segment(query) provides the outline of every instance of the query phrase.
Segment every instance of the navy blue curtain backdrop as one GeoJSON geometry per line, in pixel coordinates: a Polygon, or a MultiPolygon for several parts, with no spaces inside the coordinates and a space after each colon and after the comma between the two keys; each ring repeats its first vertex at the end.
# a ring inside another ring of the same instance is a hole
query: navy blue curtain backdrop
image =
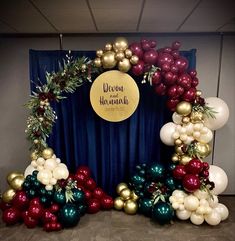
{"type": "MultiPolygon", "coordinates": [[[[164,163],[170,160],[172,149],[163,145],[160,140],[159,133],[161,126],[165,123],[171,120],[171,114],[165,106],[166,98],[157,96],[148,84],[140,84],[141,80],[135,78],[140,90],[140,102],[138,107],[134,114],[128,119],[122,122],[112,123],[101,119],[92,109],[89,99],[89,94],[91,83],[87,83],[77,89],[74,94],[68,94],[66,99],[59,103],[52,103],[58,117],[56,124],[54,125],[53,132],[48,141],[49,145],[54,149],[57,156],[61,158],[62,162],[66,163],[71,172],[75,172],[76,168],[81,165],[87,165],[91,168],[94,178],[101,187],[110,194],[114,194],[115,186],[122,181],[128,181],[128,177],[133,174],[135,165],[141,163],[160,162],[164,163]]],[[[62,63],[68,51],[45,51],[29,50],[30,64],[30,69],[31,91],[35,91],[35,85],[40,83],[45,83],[45,72],[59,71],[59,62],[62,63]]],[[[196,49],[188,51],[183,51],[180,53],[189,60],[189,69],[195,68],[196,62],[196,49]]],[[[85,56],[91,58],[95,58],[95,51],[72,51],[71,54],[74,58],[85,56]]]]}

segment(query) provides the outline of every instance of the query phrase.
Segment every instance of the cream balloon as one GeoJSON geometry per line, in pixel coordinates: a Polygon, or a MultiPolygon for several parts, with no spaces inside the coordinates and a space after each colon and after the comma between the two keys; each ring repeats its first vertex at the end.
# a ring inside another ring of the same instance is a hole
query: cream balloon
{"type": "Polygon", "coordinates": [[[53,178],[51,178],[49,182],[51,185],[55,185],[57,183],[57,179],[53,178]]]}
{"type": "Polygon", "coordinates": [[[213,108],[213,111],[217,112],[215,114],[214,112],[215,118],[205,116],[204,119],[204,125],[210,129],[212,130],[216,130],[221,128],[222,127],[227,123],[229,116],[229,109],[227,105],[222,99],[215,97],[208,97],[210,98],[206,98],[205,101],[209,107],[213,108]]]}
{"type": "Polygon", "coordinates": [[[40,181],[41,183],[45,185],[49,185],[50,181],[49,178],[42,178],[40,181]]]}
{"type": "Polygon", "coordinates": [[[212,198],[208,198],[208,202],[210,207],[215,208],[218,204],[219,200],[218,202],[218,197],[215,195],[213,195],[212,198]]]}
{"type": "Polygon", "coordinates": [[[172,119],[174,123],[180,125],[182,121],[182,119],[183,117],[176,112],[174,112],[172,116],[172,119]]]}
{"type": "Polygon", "coordinates": [[[197,225],[201,225],[204,221],[204,216],[196,213],[194,212],[193,211],[190,217],[190,221],[194,224],[197,225]]]}
{"type": "Polygon", "coordinates": [[[184,205],[185,209],[189,210],[190,211],[194,211],[198,208],[199,204],[199,202],[198,198],[193,195],[187,195],[189,196],[185,197],[184,201],[184,205]]]}
{"type": "Polygon", "coordinates": [[[55,159],[49,158],[51,159],[47,159],[45,162],[44,167],[45,169],[52,170],[56,168],[58,164],[57,163],[55,159]]]}
{"type": "Polygon", "coordinates": [[[68,170],[66,166],[66,168],[62,166],[58,167],[56,167],[53,171],[53,177],[58,180],[63,179],[67,179],[69,175],[69,171],[68,170]]]}
{"type": "Polygon", "coordinates": [[[177,218],[179,218],[181,220],[186,220],[190,218],[191,214],[191,212],[185,209],[183,210],[177,210],[176,213],[177,218]]]}
{"type": "Polygon", "coordinates": [[[207,215],[205,215],[205,221],[210,225],[214,225],[212,226],[218,225],[221,221],[221,216],[217,211],[213,209],[211,213],[207,215]]]}
{"type": "Polygon", "coordinates": [[[27,167],[24,172],[24,177],[27,177],[28,175],[32,175],[33,171],[38,170],[35,168],[31,165],[30,165],[28,166],[27,167]]]}
{"type": "Polygon", "coordinates": [[[49,184],[45,186],[45,189],[48,191],[53,190],[53,186],[49,184]]]}
{"type": "Polygon", "coordinates": [[[222,168],[219,167],[214,165],[210,165],[209,172],[209,180],[213,182],[214,182],[215,186],[214,190],[213,188],[213,193],[216,195],[218,195],[225,191],[226,188],[228,184],[228,178],[225,172],[222,168]]]}
{"type": "Polygon", "coordinates": [[[201,134],[199,138],[197,140],[202,143],[206,143],[205,144],[210,142],[212,140],[213,136],[213,134],[211,130],[209,128],[208,131],[206,134],[201,134]]]}
{"type": "Polygon", "coordinates": [[[52,174],[50,170],[44,169],[40,171],[39,171],[37,175],[37,179],[42,182],[44,178],[45,179],[48,180],[48,184],[51,177],[52,179],[52,174]]]}
{"type": "Polygon", "coordinates": [[[32,162],[31,160],[31,164],[35,169],[37,167],[37,163],[34,159],[32,162]]]}
{"type": "Polygon", "coordinates": [[[37,164],[42,166],[43,164],[44,166],[45,160],[45,159],[41,157],[40,156],[37,160],[37,164]]]}
{"type": "Polygon", "coordinates": [[[163,143],[169,146],[174,146],[174,141],[173,134],[175,131],[176,126],[173,122],[169,122],[167,123],[161,128],[160,133],[160,138],[163,143]]]}
{"type": "Polygon", "coordinates": [[[228,208],[223,204],[222,203],[218,203],[218,204],[214,209],[216,212],[220,214],[221,218],[222,221],[228,218],[229,212],[228,208]]]}
{"type": "Polygon", "coordinates": [[[201,190],[199,189],[193,193],[194,195],[195,196],[199,199],[207,199],[209,196],[208,192],[205,190],[201,190]]]}
{"type": "Polygon", "coordinates": [[[56,158],[56,161],[58,164],[62,162],[61,161],[60,158],[56,158]]]}
{"type": "Polygon", "coordinates": [[[184,198],[188,196],[187,195],[184,191],[180,190],[177,190],[177,189],[173,191],[172,196],[178,198],[176,199],[180,198],[184,198]]]}

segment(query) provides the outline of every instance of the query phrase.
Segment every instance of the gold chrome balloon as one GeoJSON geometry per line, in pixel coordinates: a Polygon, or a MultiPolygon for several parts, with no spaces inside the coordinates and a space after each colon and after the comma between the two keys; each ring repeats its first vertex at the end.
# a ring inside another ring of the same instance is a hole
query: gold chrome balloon
{"type": "Polygon", "coordinates": [[[131,66],[129,59],[125,58],[123,60],[118,62],[118,69],[122,72],[128,72],[130,70],[131,66]]]}
{"type": "Polygon", "coordinates": [[[192,123],[196,123],[204,121],[203,120],[203,113],[199,111],[193,111],[192,113],[191,111],[190,118],[192,123]]]}
{"type": "Polygon", "coordinates": [[[176,139],[174,142],[175,146],[176,144],[178,146],[183,144],[181,143],[183,143],[181,139],[176,139]]]}
{"type": "Polygon", "coordinates": [[[191,160],[193,159],[189,156],[187,155],[182,155],[180,159],[180,164],[185,165],[191,160]]]}
{"type": "Polygon", "coordinates": [[[135,201],[139,199],[139,196],[137,195],[136,194],[133,190],[131,193],[131,200],[135,201]]]}
{"type": "Polygon", "coordinates": [[[179,161],[179,157],[175,152],[172,156],[172,161],[174,162],[178,162],[179,161]]]}
{"type": "Polygon", "coordinates": [[[176,112],[180,115],[186,116],[190,114],[192,110],[192,106],[191,103],[185,101],[181,101],[183,102],[178,103],[176,107],[176,112]]]}
{"type": "Polygon", "coordinates": [[[111,51],[112,49],[112,44],[110,43],[106,43],[105,47],[105,51],[111,51]]]}
{"type": "Polygon", "coordinates": [[[181,146],[175,146],[175,150],[178,155],[183,155],[184,153],[182,149],[183,145],[179,145],[181,146]]]}
{"type": "Polygon", "coordinates": [[[135,215],[138,209],[138,206],[136,202],[132,200],[127,200],[124,204],[124,209],[125,213],[133,215],[134,213],[135,215]]]}
{"type": "Polygon", "coordinates": [[[190,118],[186,116],[182,118],[182,122],[185,124],[189,123],[190,122],[190,118]]]}
{"type": "Polygon", "coordinates": [[[123,183],[119,183],[116,188],[116,191],[119,196],[120,194],[120,193],[123,189],[128,188],[128,185],[127,184],[122,182],[123,183]]]}
{"type": "Polygon", "coordinates": [[[208,156],[211,152],[211,149],[209,145],[204,143],[197,142],[195,145],[196,151],[199,157],[204,158],[208,156]]]}
{"type": "Polygon", "coordinates": [[[101,50],[97,50],[96,53],[97,57],[101,58],[103,54],[103,50],[99,49],[101,50]]]}
{"type": "Polygon", "coordinates": [[[16,190],[10,189],[6,190],[2,195],[2,198],[3,202],[8,203],[10,203],[12,200],[16,192],[14,191],[16,190]]]}
{"type": "Polygon", "coordinates": [[[129,59],[132,57],[132,51],[130,49],[126,49],[125,52],[125,57],[129,59]]]}
{"type": "Polygon", "coordinates": [[[113,45],[113,48],[115,52],[121,51],[125,51],[128,47],[128,43],[127,39],[122,37],[118,37],[118,39],[117,37],[113,45]]]}
{"type": "Polygon", "coordinates": [[[34,152],[31,152],[30,156],[31,160],[36,160],[39,156],[37,151],[32,151],[34,152]]]}
{"type": "Polygon", "coordinates": [[[101,59],[103,67],[106,69],[111,69],[115,67],[117,62],[115,58],[115,53],[112,51],[108,51],[104,53],[101,59]]]}
{"type": "Polygon", "coordinates": [[[196,92],[196,96],[201,96],[202,95],[202,91],[201,90],[197,90],[196,92]]]}
{"type": "Polygon", "coordinates": [[[21,177],[25,176],[21,173],[19,172],[12,172],[8,174],[7,177],[7,181],[9,185],[10,185],[10,184],[14,178],[18,176],[23,176],[21,177]]]}
{"type": "Polygon", "coordinates": [[[101,58],[95,58],[94,63],[95,66],[98,67],[98,68],[102,66],[101,58]]]}
{"type": "Polygon", "coordinates": [[[54,153],[53,149],[51,148],[47,148],[43,150],[42,155],[43,158],[46,159],[52,158],[52,157],[54,153]]]}
{"type": "Polygon", "coordinates": [[[10,183],[10,186],[15,190],[22,190],[22,186],[24,182],[25,178],[24,180],[24,176],[17,176],[14,178],[13,179],[10,183]]]}
{"type": "Polygon", "coordinates": [[[130,199],[131,193],[130,189],[128,188],[123,189],[120,193],[120,195],[123,200],[127,200],[130,199]]]}
{"type": "Polygon", "coordinates": [[[130,63],[133,65],[137,64],[139,60],[138,56],[134,55],[130,58],[130,63]]]}
{"type": "Polygon", "coordinates": [[[114,199],[114,208],[117,210],[122,210],[124,205],[124,202],[121,197],[118,197],[114,199]]]}
{"type": "Polygon", "coordinates": [[[118,61],[120,61],[124,59],[125,57],[125,56],[124,52],[120,51],[115,54],[115,59],[118,61]]]}

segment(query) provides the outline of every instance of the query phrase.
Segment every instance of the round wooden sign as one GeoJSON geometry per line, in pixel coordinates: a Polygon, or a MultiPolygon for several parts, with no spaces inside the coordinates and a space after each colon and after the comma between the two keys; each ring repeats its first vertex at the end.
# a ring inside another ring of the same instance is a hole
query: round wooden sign
{"type": "Polygon", "coordinates": [[[91,87],[90,92],[90,98],[91,104],[95,112],[102,118],[108,121],[114,122],[118,122],[126,119],[132,115],[136,109],[138,105],[139,101],[139,90],[137,85],[133,78],[129,75],[125,73],[116,70],[112,70],[103,73],[96,78],[91,87]]]}

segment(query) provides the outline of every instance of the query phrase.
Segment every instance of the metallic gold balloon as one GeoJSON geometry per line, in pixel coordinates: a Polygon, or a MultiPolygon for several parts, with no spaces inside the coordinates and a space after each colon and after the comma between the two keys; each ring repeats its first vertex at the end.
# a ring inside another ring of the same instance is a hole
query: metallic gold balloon
{"type": "Polygon", "coordinates": [[[130,49],[126,49],[125,52],[125,57],[129,59],[132,57],[132,51],[130,49]]]}
{"type": "Polygon", "coordinates": [[[191,103],[185,101],[181,101],[183,102],[178,103],[176,107],[176,112],[180,115],[186,116],[190,114],[192,110],[192,106],[191,103]]]}
{"type": "Polygon", "coordinates": [[[175,150],[178,155],[183,155],[184,153],[182,149],[183,145],[179,145],[181,146],[175,146],[175,150]]]}
{"type": "Polygon", "coordinates": [[[180,159],[180,164],[185,165],[191,160],[193,159],[189,156],[187,155],[182,155],[180,159]]]}
{"type": "Polygon", "coordinates": [[[124,202],[121,197],[118,197],[114,199],[114,208],[117,210],[122,210],[124,205],[124,202]]]}
{"type": "Polygon", "coordinates": [[[116,191],[119,196],[120,194],[120,193],[123,189],[128,188],[128,185],[127,184],[122,182],[123,183],[119,183],[116,188],[116,191]]]}
{"type": "Polygon", "coordinates": [[[179,157],[176,153],[172,155],[172,161],[174,162],[178,162],[179,161],[179,157]]]}
{"type": "Polygon", "coordinates": [[[191,111],[190,118],[192,123],[196,123],[204,121],[203,120],[203,113],[199,111],[193,111],[192,113],[191,111]]]}
{"type": "Polygon", "coordinates": [[[100,67],[102,66],[101,58],[95,58],[94,61],[94,65],[99,68],[100,67]]]}
{"type": "Polygon", "coordinates": [[[36,150],[32,152],[31,152],[30,156],[31,160],[36,160],[39,156],[37,151],[36,150]]]}
{"type": "Polygon", "coordinates": [[[131,200],[135,201],[139,199],[139,196],[137,195],[136,194],[133,190],[131,193],[131,200]]]}
{"type": "Polygon", "coordinates": [[[22,173],[18,172],[12,172],[8,174],[7,177],[7,181],[9,185],[10,185],[10,184],[15,177],[20,176],[24,177],[24,175],[22,173]]]}
{"type": "Polygon", "coordinates": [[[183,143],[181,139],[176,139],[174,142],[175,146],[176,144],[178,146],[183,144],[181,143],[183,143]]]}
{"type": "Polygon", "coordinates": [[[202,95],[202,91],[201,90],[197,90],[196,92],[196,96],[201,96],[202,95]]]}
{"type": "Polygon", "coordinates": [[[52,157],[54,153],[53,149],[51,148],[47,148],[43,150],[42,155],[43,158],[46,159],[52,158],[52,157]]]}
{"type": "Polygon", "coordinates": [[[204,158],[208,156],[211,152],[211,149],[209,145],[204,143],[197,142],[195,145],[196,151],[199,157],[200,156],[202,158],[204,158]]]}
{"type": "Polygon", "coordinates": [[[122,72],[128,72],[130,70],[131,66],[129,59],[125,58],[123,60],[118,62],[118,69],[122,72]]]}
{"type": "Polygon", "coordinates": [[[101,58],[103,54],[103,50],[100,49],[96,51],[96,53],[97,57],[101,58]]]}
{"type": "Polygon", "coordinates": [[[106,43],[105,47],[105,51],[111,51],[112,49],[112,44],[110,43],[106,43]]]}
{"type": "Polygon", "coordinates": [[[87,68],[86,64],[82,64],[81,69],[82,72],[85,72],[87,68]]]}
{"type": "Polygon", "coordinates": [[[16,192],[14,191],[16,190],[10,189],[6,190],[2,195],[2,200],[6,203],[10,203],[12,200],[16,192]]]}
{"type": "Polygon", "coordinates": [[[115,53],[112,51],[108,51],[104,53],[101,59],[103,67],[106,69],[111,69],[115,67],[117,62],[115,58],[115,53]]]}
{"type": "Polygon", "coordinates": [[[24,182],[25,179],[24,176],[17,176],[10,182],[10,186],[15,190],[22,190],[22,186],[24,182]]]}
{"type": "Polygon", "coordinates": [[[185,124],[189,123],[190,122],[190,118],[185,116],[185,117],[182,118],[182,122],[185,124]]]}
{"type": "Polygon", "coordinates": [[[134,55],[130,58],[130,63],[133,65],[137,64],[139,60],[138,56],[134,55]]]}
{"type": "Polygon", "coordinates": [[[118,61],[120,61],[124,59],[125,57],[125,56],[124,52],[120,51],[115,54],[115,59],[118,61]]]}
{"type": "Polygon", "coordinates": [[[128,47],[128,43],[127,39],[122,37],[118,37],[115,41],[113,45],[113,48],[115,52],[121,51],[125,51],[128,47]]]}
{"type": "Polygon", "coordinates": [[[138,209],[138,206],[136,202],[136,201],[131,200],[127,200],[124,204],[124,209],[125,213],[133,215],[134,213],[135,215],[138,209]]]}
{"type": "Polygon", "coordinates": [[[123,200],[127,200],[131,198],[131,192],[129,188],[127,188],[123,189],[120,193],[120,195],[123,200]]]}

